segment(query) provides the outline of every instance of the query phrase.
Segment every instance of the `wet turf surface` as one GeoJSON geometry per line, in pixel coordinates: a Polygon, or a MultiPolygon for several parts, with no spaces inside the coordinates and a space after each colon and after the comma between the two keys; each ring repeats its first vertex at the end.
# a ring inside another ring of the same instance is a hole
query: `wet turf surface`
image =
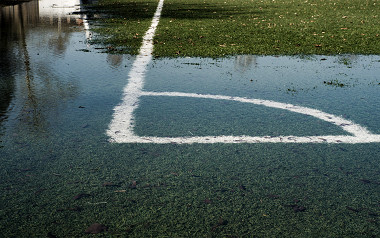
{"type": "MultiPolygon", "coordinates": [[[[379,237],[380,193],[380,143],[364,144],[195,144],[190,145],[168,144],[111,144],[105,134],[111,120],[114,106],[119,103],[134,56],[127,55],[99,54],[97,49],[87,48],[84,30],[72,24],[57,36],[56,24],[50,28],[41,23],[40,27],[30,28],[25,36],[26,47],[21,47],[18,41],[9,40],[2,52],[7,52],[7,71],[1,70],[1,98],[0,131],[0,229],[3,237],[89,237],[84,231],[99,232],[96,237],[351,237],[379,237]],[[52,47],[42,47],[45,38],[52,47]]],[[[256,57],[256,63],[244,64],[254,57],[235,56],[229,59],[156,59],[149,65],[145,90],[154,91],[176,91],[206,93],[263,98],[315,108],[347,118],[365,126],[374,133],[379,133],[378,56],[355,56],[295,58],[256,57]],[[334,85],[336,79],[345,86],[334,85]]],[[[216,134],[228,132],[272,133],[293,132],[301,133],[340,133],[339,128],[294,114],[278,112],[256,106],[241,105],[235,102],[219,103],[215,101],[158,97],[142,97],[141,105],[136,112],[138,133],[180,135],[184,133],[216,134]],[[225,116],[229,111],[235,120],[227,120],[225,116]],[[271,122],[258,127],[263,120],[271,122]],[[297,124],[298,120],[310,122],[297,124]]]]}

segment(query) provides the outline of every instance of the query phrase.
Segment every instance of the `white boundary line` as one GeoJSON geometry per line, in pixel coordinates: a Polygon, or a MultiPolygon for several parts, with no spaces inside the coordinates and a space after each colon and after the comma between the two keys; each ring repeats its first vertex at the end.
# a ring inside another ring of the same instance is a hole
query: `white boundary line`
{"type": "Polygon", "coordinates": [[[164,0],[160,0],[155,13],[150,27],[143,38],[143,43],[138,56],[132,66],[129,76],[128,83],[123,91],[122,103],[115,107],[113,117],[106,134],[110,137],[109,141],[119,143],[157,143],[161,144],[166,143],[262,143],[365,143],[380,142],[380,135],[370,133],[366,128],[346,119],[314,109],[269,100],[253,99],[220,95],[201,94],[176,92],[151,92],[143,91],[144,79],[147,67],[152,58],[153,48],[153,39],[160,17],[164,0]],[[311,116],[331,123],[341,128],[353,136],[338,135],[338,136],[279,136],[275,137],[267,136],[260,137],[244,136],[204,136],[200,137],[196,136],[188,137],[141,137],[134,134],[134,121],[133,112],[139,106],[139,96],[160,96],[185,97],[235,101],[244,103],[248,103],[286,110],[311,116]]]}
{"type": "Polygon", "coordinates": [[[113,120],[112,120],[107,133],[111,138],[118,133],[120,129],[123,129],[123,137],[133,138],[137,138],[133,132],[134,119],[133,118],[133,112],[138,106],[139,102],[139,98],[141,94],[144,82],[145,73],[148,65],[152,58],[153,48],[153,40],[160,17],[163,6],[164,0],[160,0],[152,20],[151,26],[144,35],[142,45],[136,59],[133,64],[130,72],[129,73],[129,79],[127,84],[123,91],[122,103],[114,108],[113,120]]]}

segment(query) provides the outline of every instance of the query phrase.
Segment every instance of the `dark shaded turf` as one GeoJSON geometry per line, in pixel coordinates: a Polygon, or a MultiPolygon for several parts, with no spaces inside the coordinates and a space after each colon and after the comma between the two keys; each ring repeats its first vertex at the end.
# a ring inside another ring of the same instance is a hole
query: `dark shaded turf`
{"type": "MultiPolygon", "coordinates": [[[[378,145],[294,145],[290,144],[222,145],[114,145],[100,142],[95,144],[78,136],[76,143],[68,143],[59,146],[41,141],[31,143],[19,141],[11,149],[2,149],[3,160],[1,193],[2,233],[8,237],[44,237],[49,232],[60,237],[85,237],[84,230],[94,222],[105,224],[109,229],[99,237],[212,237],[241,236],[274,237],[282,236],[293,237],[369,237],[379,235],[379,167],[376,160],[380,153],[378,145]],[[132,186],[134,180],[137,185],[132,186]],[[112,184],[101,185],[107,182],[112,184]]],[[[58,139],[50,138],[51,143],[58,139]]]]}

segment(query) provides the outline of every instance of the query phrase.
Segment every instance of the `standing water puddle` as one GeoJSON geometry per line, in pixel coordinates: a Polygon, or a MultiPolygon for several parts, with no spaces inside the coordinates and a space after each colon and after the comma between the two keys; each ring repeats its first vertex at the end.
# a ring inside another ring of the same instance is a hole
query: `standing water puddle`
{"type": "MultiPolygon", "coordinates": [[[[173,237],[236,236],[281,237],[307,236],[358,237],[379,235],[380,195],[380,143],[348,144],[271,144],[168,144],[110,143],[106,132],[112,119],[114,107],[120,103],[134,56],[99,53],[87,43],[91,36],[90,26],[85,15],[67,15],[72,12],[83,10],[77,1],[55,4],[49,0],[31,2],[1,8],[0,71],[0,192],[0,227],[4,237],[81,237],[91,224],[100,223],[109,228],[103,234],[108,237],[123,236],[168,236],[173,237]]],[[[148,65],[144,88],[145,92],[176,92],[260,99],[286,103],[319,110],[351,121],[368,129],[371,133],[380,134],[380,112],[378,104],[380,100],[380,56],[337,56],[269,57],[244,55],[218,59],[201,58],[155,59],[148,65]]],[[[257,105],[203,98],[142,95],[134,115],[135,132],[138,136],[159,137],[184,137],[232,135],[267,136],[272,137],[284,135],[303,136],[348,135],[342,128],[313,117],[257,105]]]]}

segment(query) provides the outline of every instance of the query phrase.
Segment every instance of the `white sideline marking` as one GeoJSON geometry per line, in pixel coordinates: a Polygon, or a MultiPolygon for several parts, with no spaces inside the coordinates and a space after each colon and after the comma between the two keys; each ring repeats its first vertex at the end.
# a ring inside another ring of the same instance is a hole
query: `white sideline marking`
{"type": "Polygon", "coordinates": [[[129,76],[128,83],[123,91],[122,103],[115,107],[113,117],[106,134],[110,137],[109,141],[119,143],[157,143],[161,144],[166,143],[266,143],[365,143],[380,142],[380,135],[370,133],[366,128],[346,119],[314,109],[269,100],[253,99],[248,98],[219,95],[173,92],[152,92],[142,91],[144,83],[144,79],[147,66],[152,59],[153,45],[153,38],[158,24],[162,9],[164,0],[160,0],[155,13],[150,27],[143,38],[143,43],[138,56],[132,66],[129,76]],[[139,106],[139,96],[160,96],[183,97],[199,98],[236,101],[244,103],[248,103],[286,110],[311,116],[331,123],[342,128],[353,136],[347,136],[343,135],[335,136],[281,136],[273,137],[269,136],[257,137],[241,135],[242,136],[206,136],[176,137],[141,137],[134,134],[134,123],[133,112],[139,106]]]}
{"type": "Polygon", "coordinates": [[[107,134],[112,138],[118,133],[120,129],[123,129],[123,137],[138,138],[133,132],[134,121],[133,116],[133,112],[138,106],[140,97],[144,82],[144,78],[147,67],[152,58],[153,48],[153,40],[160,17],[163,6],[164,0],[160,0],[155,13],[153,17],[151,25],[143,37],[143,41],[138,55],[129,73],[128,83],[123,91],[122,103],[115,107],[112,121],[111,122],[107,134]]]}

